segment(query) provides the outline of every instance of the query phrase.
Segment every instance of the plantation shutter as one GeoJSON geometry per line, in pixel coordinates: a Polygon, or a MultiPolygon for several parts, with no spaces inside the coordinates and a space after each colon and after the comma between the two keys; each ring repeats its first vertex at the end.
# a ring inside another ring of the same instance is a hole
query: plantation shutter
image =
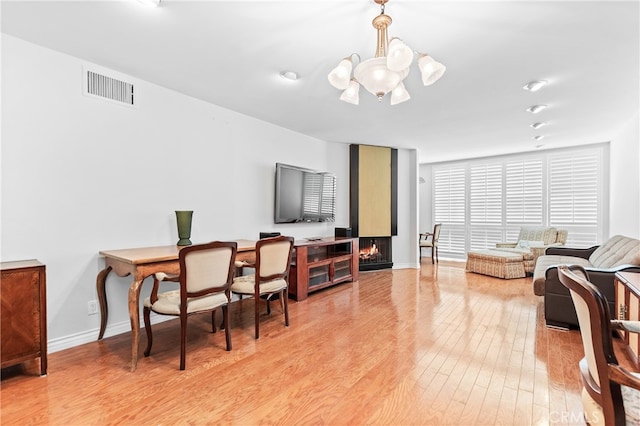
{"type": "Polygon", "coordinates": [[[497,242],[502,241],[502,231],[501,227],[503,211],[503,165],[496,163],[486,163],[484,164],[475,164],[470,167],[469,174],[469,219],[471,227],[470,232],[470,246],[472,250],[493,246],[497,242]]]}
{"type": "Polygon", "coordinates": [[[599,213],[601,209],[601,199],[600,178],[602,171],[600,150],[593,149],[551,156],[549,162],[549,224],[556,227],[569,229],[568,242],[586,246],[598,244],[599,236],[599,213]]]}
{"type": "Polygon", "coordinates": [[[434,169],[433,174],[434,190],[433,194],[434,198],[433,203],[435,223],[443,223],[439,239],[439,249],[448,253],[465,254],[465,202],[466,198],[465,175],[465,166],[459,166],[434,169]]]}
{"type": "Polygon", "coordinates": [[[506,191],[505,198],[506,206],[505,213],[506,225],[541,225],[543,221],[543,163],[541,159],[531,159],[533,160],[510,161],[506,164],[505,171],[506,191]]]}

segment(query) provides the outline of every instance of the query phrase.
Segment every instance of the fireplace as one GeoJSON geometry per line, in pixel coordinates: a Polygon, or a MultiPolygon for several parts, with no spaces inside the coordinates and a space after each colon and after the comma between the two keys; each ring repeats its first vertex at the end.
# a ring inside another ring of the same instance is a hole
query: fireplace
{"type": "Polygon", "coordinates": [[[391,237],[361,237],[359,240],[359,271],[366,271],[391,268],[393,264],[392,260],[391,243],[391,237]]]}

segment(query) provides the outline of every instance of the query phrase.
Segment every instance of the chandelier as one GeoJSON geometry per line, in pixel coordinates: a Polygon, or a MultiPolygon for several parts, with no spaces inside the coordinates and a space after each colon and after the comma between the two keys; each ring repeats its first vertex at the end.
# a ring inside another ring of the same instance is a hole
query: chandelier
{"type": "MultiPolygon", "coordinates": [[[[387,93],[391,92],[390,104],[394,105],[409,100],[410,96],[405,87],[403,81],[409,73],[409,68],[414,59],[414,51],[405,44],[401,39],[394,37],[389,41],[387,30],[392,21],[390,16],[384,13],[385,4],[389,0],[374,0],[381,8],[381,13],[373,19],[372,23],[377,32],[377,41],[375,57],[361,62],[360,57],[357,53],[346,57],[328,75],[329,82],[336,88],[342,90],[341,100],[355,105],[359,104],[359,90],[361,84],[368,91],[377,97],[380,103],[387,93]],[[357,57],[359,61],[352,74],[353,65],[352,60],[353,56],[357,57]]],[[[434,83],[444,74],[446,67],[426,54],[418,53],[417,64],[421,73],[423,84],[428,86],[434,83]]]]}

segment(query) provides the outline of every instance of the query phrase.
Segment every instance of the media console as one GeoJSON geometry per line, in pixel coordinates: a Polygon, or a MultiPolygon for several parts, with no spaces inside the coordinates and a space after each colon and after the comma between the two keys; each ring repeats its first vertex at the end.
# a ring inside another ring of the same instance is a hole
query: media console
{"type": "Polygon", "coordinates": [[[359,238],[337,237],[329,237],[311,241],[305,240],[294,242],[294,253],[289,275],[289,287],[288,291],[291,298],[298,301],[305,300],[309,293],[344,282],[358,280],[359,268],[359,238]]]}

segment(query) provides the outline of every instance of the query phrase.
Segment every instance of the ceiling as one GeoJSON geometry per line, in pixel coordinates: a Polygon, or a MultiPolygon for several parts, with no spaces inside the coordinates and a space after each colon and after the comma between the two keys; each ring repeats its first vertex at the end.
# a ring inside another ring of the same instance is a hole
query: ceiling
{"type": "Polygon", "coordinates": [[[329,85],[326,74],[344,57],[356,52],[365,60],[374,55],[376,34],[370,22],[381,10],[372,0],[202,1],[163,0],[159,8],[146,8],[136,1],[1,1],[2,32],[292,130],[321,140],[419,149],[420,163],[530,151],[543,144],[543,149],[610,141],[639,110],[639,1],[491,1],[465,1],[390,0],[385,11],[394,20],[388,31],[418,51],[428,53],[448,67],[444,76],[432,86],[424,87],[415,63],[405,82],[412,100],[390,107],[388,97],[381,103],[362,88],[359,107],[339,101],[340,91],[329,85]],[[548,85],[535,93],[521,89],[526,82],[540,79],[548,80],[548,85]],[[301,77],[294,82],[282,79],[278,73],[292,69],[301,77]],[[534,116],[524,110],[539,102],[550,107],[534,116]],[[536,131],[528,125],[542,120],[549,124],[536,131]],[[538,134],[546,136],[539,142],[531,138],[538,134]]]}

